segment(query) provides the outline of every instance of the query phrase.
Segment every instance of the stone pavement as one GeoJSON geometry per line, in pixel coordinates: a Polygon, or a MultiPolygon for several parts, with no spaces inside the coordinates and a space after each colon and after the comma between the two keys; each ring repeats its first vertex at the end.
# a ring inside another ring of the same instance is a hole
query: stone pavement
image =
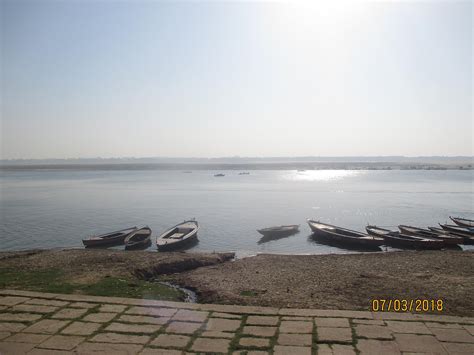
{"type": "Polygon", "coordinates": [[[0,290],[0,354],[172,354],[220,353],[237,354],[357,354],[418,354],[422,353],[439,354],[474,354],[474,318],[438,315],[399,313],[376,313],[361,311],[315,310],[223,305],[194,304],[124,298],[55,294],[10,290],[0,290]]]}

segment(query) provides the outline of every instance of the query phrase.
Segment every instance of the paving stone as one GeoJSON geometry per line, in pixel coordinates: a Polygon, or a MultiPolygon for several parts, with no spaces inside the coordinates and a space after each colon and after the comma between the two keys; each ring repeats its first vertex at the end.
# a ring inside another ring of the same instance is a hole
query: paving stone
{"type": "Polygon", "coordinates": [[[54,335],[47,340],[39,345],[40,348],[52,349],[65,350],[72,350],[78,345],[86,339],[85,337],[77,336],[54,335]]]}
{"type": "Polygon", "coordinates": [[[455,343],[445,342],[447,343],[442,343],[442,344],[449,354],[474,354],[474,344],[468,343],[455,343]]]}
{"type": "Polygon", "coordinates": [[[362,337],[376,339],[382,339],[391,340],[393,339],[392,332],[389,327],[385,326],[371,325],[359,324],[355,326],[355,330],[358,337],[362,337]]]}
{"type": "Polygon", "coordinates": [[[189,336],[169,334],[160,334],[157,338],[150,343],[150,345],[168,348],[166,347],[181,348],[185,348],[191,339],[191,337],[189,336]]]}
{"type": "Polygon", "coordinates": [[[386,321],[387,326],[395,333],[419,334],[432,334],[432,333],[424,323],[418,322],[413,322],[391,321],[386,321]]]}
{"type": "Polygon", "coordinates": [[[57,310],[58,308],[59,307],[47,306],[40,305],[24,304],[18,304],[20,305],[16,305],[11,308],[13,311],[20,312],[43,313],[41,314],[51,313],[57,310]]]}
{"type": "Polygon", "coordinates": [[[152,348],[146,348],[140,352],[140,355],[180,355],[183,353],[179,350],[164,349],[152,348]]]}
{"type": "Polygon", "coordinates": [[[281,345],[292,345],[299,346],[297,345],[304,346],[311,346],[312,342],[312,334],[296,334],[280,333],[278,337],[277,343],[281,345]]]}
{"type": "Polygon", "coordinates": [[[241,319],[243,317],[240,315],[232,314],[228,313],[214,312],[212,313],[212,317],[219,318],[237,319],[241,319]]]}
{"type": "Polygon", "coordinates": [[[4,339],[10,336],[12,334],[9,332],[1,332],[0,330],[0,340],[4,339]]]}
{"type": "Polygon", "coordinates": [[[91,322],[104,323],[110,322],[117,314],[118,313],[109,313],[102,312],[98,313],[92,313],[85,316],[82,320],[91,322]]]}
{"type": "Polygon", "coordinates": [[[128,306],[122,305],[118,305],[104,304],[100,306],[99,310],[100,312],[119,313],[123,312],[128,306]]]}
{"type": "Polygon", "coordinates": [[[88,322],[76,321],[71,324],[61,331],[61,333],[65,334],[74,335],[90,335],[97,331],[101,326],[101,324],[99,323],[88,322]]]}
{"type": "Polygon", "coordinates": [[[282,321],[279,328],[281,333],[312,333],[313,329],[313,324],[309,322],[293,321],[282,321]]]}
{"type": "Polygon", "coordinates": [[[54,334],[56,333],[62,328],[69,324],[69,321],[55,320],[47,319],[43,319],[23,330],[23,332],[31,333],[54,334]]]}
{"type": "Polygon", "coordinates": [[[52,335],[40,334],[36,334],[16,333],[18,334],[13,335],[4,341],[11,342],[17,342],[24,343],[39,344],[41,343],[51,336],[52,335]]]}
{"type": "Polygon", "coordinates": [[[87,309],[75,308],[64,308],[55,313],[51,318],[58,319],[74,319],[80,317],[89,311],[87,309]]]}
{"type": "Polygon", "coordinates": [[[7,321],[26,322],[30,322],[35,321],[41,318],[42,316],[38,314],[20,313],[0,313],[0,321],[7,321]]]}
{"type": "MultiPolygon", "coordinates": [[[[253,350],[247,351],[246,355],[267,355],[270,353],[266,351],[253,350]]],[[[243,352],[240,353],[243,354],[243,352]]]]}
{"type": "Polygon", "coordinates": [[[160,326],[154,325],[132,324],[128,324],[114,322],[110,324],[105,328],[105,331],[115,332],[132,333],[136,333],[151,334],[158,331],[160,328],[160,326]]]}
{"type": "Polygon", "coordinates": [[[0,331],[5,332],[18,332],[27,327],[25,325],[21,323],[16,323],[0,322],[0,331]]]}
{"type": "Polygon", "coordinates": [[[266,348],[270,346],[270,340],[265,338],[264,338],[263,338],[242,337],[241,339],[240,337],[239,345],[244,346],[242,347],[262,348],[266,348]]]}
{"type": "Polygon", "coordinates": [[[278,324],[279,318],[276,316],[249,316],[246,321],[246,324],[253,325],[260,325],[275,326],[278,324]]]}
{"type": "Polygon", "coordinates": [[[130,344],[93,343],[89,342],[84,342],[79,345],[75,350],[76,353],[80,355],[89,355],[93,354],[110,355],[134,355],[139,353],[142,348],[142,345],[130,344]]]}
{"type": "Polygon", "coordinates": [[[146,307],[134,306],[124,312],[127,314],[134,314],[151,316],[162,317],[170,317],[174,315],[177,311],[177,309],[171,308],[162,308],[146,307]]]}
{"type": "Polygon", "coordinates": [[[474,343],[474,338],[467,330],[463,329],[450,329],[432,328],[431,330],[438,340],[443,341],[449,342],[468,343],[474,343]]]}
{"type": "Polygon", "coordinates": [[[237,330],[240,326],[241,322],[240,320],[227,319],[217,318],[210,318],[207,323],[206,326],[206,330],[219,331],[233,331],[237,330]]]}
{"type": "Polygon", "coordinates": [[[332,350],[334,355],[354,355],[357,353],[352,345],[332,344],[332,350]]]}
{"type": "Polygon", "coordinates": [[[150,340],[150,336],[138,335],[133,335],[113,333],[101,333],[94,336],[90,341],[95,342],[126,344],[128,343],[133,344],[145,344],[150,340]]]}
{"type": "Polygon", "coordinates": [[[68,307],[75,308],[85,308],[89,309],[98,306],[98,305],[93,303],[79,302],[70,303],[68,307]]]}
{"type": "Polygon", "coordinates": [[[35,344],[24,343],[6,342],[2,342],[4,341],[0,342],[0,354],[3,355],[20,355],[25,354],[29,351],[35,347],[35,344]]]}
{"type": "Polygon", "coordinates": [[[358,324],[375,325],[384,326],[385,324],[386,323],[382,320],[375,320],[357,319],[353,319],[353,323],[358,324]]]}
{"type": "Polygon", "coordinates": [[[425,322],[425,324],[429,329],[433,328],[452,329],[463,329],[463,326],[459,325],[461,324],[451,323],[443,323],[429,322],[425,322]]]}
{"type": "Polygon", "coordinates": [[[297,321],[308,321],[312,322],[313,320],[313,318],[311,317],[307,317],[289,316],[284,316],[280,319],[284,320],[297,321]]]}
{"type": "Polygon", "coordinates": [[[333,344],[330,346],[327,344],[318,344],[318,355],[353,355],[357,354],[353,346],[349,345],[333,344]]]}
{"type": "Polygon", "coordinates": [[[172,321],[167,327],[165,331],[168,333],[188,334],[192,334],[202,326],[202,323],[198,323],[182,322],[172,321]]]}
{"type": "Polygon", "coordinates": [[[413,352],[430,353],[445,354],[447,353],[440,342],[432,335],[426,335],[404,334],[394,334],[396,342],[398,343],[401,352],[413,352]]]}
{"type": "Polygon", "coordinates": [[[5,306],[13,306],[24,302],[30,299],[29,298],[12,296],[6,296],[4,297],[0,297],[0,305],[5,306]]]}
{"type": "Polygon", "coordinates": [[[311,355],[311,347],[288,346],[284,346],[278,345],[274,347],[274,355],[290,355],[288,354],[295,355],[311,355]]]}
{"type": "Polygon", "coordinates": [[[136,316],[124,314],[120,316],[118,320],[120,321],[132,323],[136,323],[155,324],[162,325],[167,323],[170,319],[171,318],[160,317],[140,316],[136,316]]]}
{"type": "MultiPolygon", "coordinates": [[[[474,335],[474,325],[464,325],[463,327],[472,335],[474,335]]],[[[1,326],[0,328],[1,330],[1,326]]]]}
{"type": "Polygon", "coordinates": [[[317,327],[350,327],[350,325],[348,319],[344,318],[315,318],[314,320],[317,327]]]}
{"type": "Polygon", "coordinates": [[[224,332],[216,331],[203,331],[201,335],[202,337],[213,338],[226,338],[230,339],[234,337],[235,335],[235,333],[224,332]]]}
{"type": "Polygon", "coordinates": [[[205,321],[209,313],[208,312],[196,311],[181,309],[172,317],[172,320],[185,321],[197,322],[201,322],[205,321]]]}
{"type": "Polygon", "coordinates": [[[350,328],[339,328],[317,327],[318,342],[333,342],[348,343],[352,343],[352,332],[350,328]]]}
{"type": "Polygon", "coordinates": [[[208,353],[227,353],[230,344],[230,340],[226,339],[216,339],[200,338],[196,338],[191,348],[192,352],[193,351],[208,353]]]}
{"type": "Polygon", "coordinates": [[[26,304],[42,305],[46,306],[63,307],[67,305],[68,305],[69,302],[63,301],[54,300],[46,299],[30,299],[27,301],[23,303],[26,304]]]}
{"type": "Polygon", "coordinates": [[[270,337],[274,336],[277,330],[277,327],[265,326],[244,326],[242,332],[244,334],[246,334],[254,336],[266,337],[270,337]]]}
{"type": "Polygon", "coordinates": [[[35,348],[28,352],[28,355],[73,355],[74,353],[70,351],[63,350],[43,349],[37,348],[35,348]]]}
{"type": "Polygon", "coordinates": [[[356,346],[358,350],[359,350],[361,354],[371,354],[375,355],[382,354],[386,355],[399,354],[401,353],[398,344],[394,341],[385,341],[369,339],[359,339],[356,346]]]}

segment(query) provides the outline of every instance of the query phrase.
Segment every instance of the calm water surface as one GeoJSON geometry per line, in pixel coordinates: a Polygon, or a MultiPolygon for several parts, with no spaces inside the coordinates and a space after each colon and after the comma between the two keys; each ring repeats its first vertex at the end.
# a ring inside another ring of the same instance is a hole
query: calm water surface
{"type": "Polygon", "coordinates": [[[151,171],[99,171],[32,170],[28,171],[0,171],[1,242],[0,248],[4,250],[82,246],[81,239],[87,236],[136,225],[150,225],[154,236],[184,219],[195,218],[200,222],[199,243],[190,250],[203,251],[236,251],[242,256],[259,252],[290,253],[335,253],[348,251],[314,242],[305,220],[313,218],[362,231],[367,223],[388,226],[406,224],[424,227],[447,221],[449,215],[472,217],[474,213],[473,171],[359,171],[340,170],[288,171],[251,171],[249,175],[238,175],[238,171],[220,171],[227,176],[218,178],[213,176],[218,171],[194,171],[190,173],[157,170],[151,171]],[[255,229],[279,224],[301,224],[301,232],[293,236],[264,243],[258,243],[260,236],[255,229]]]}

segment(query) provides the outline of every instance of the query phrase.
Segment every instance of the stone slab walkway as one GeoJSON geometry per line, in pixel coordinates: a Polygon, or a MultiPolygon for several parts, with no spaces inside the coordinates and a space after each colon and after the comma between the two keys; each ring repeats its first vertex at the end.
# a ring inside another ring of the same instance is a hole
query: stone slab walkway
{"type": "Polygon", "coordinates": [[[195,304],[122,298],[41,293],[13,290],[0,290],[0,354],[162,354],[185,354],[208,353],[241,354],[377,354],[425,353],[436,354],[474,354],[474,318],[464,317],[399,313],[377,313],[358,311],[295,309],[223,305],[195,304]]]}

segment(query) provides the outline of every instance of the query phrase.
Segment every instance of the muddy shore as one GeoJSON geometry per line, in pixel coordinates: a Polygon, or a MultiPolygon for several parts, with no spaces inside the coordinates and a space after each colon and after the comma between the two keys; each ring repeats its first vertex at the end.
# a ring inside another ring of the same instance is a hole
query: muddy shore
{"type": "MultiPolygon", "coordinates": [[[[198,295],[199,303],[213,303],[330,309],[367,310],[372,299],[443,299],[445,306],[445,314],[474,316],[474,252],[464,251],[409,251],[385,253],[330,255],[264,255],[231,261],[233,253],[167,253],[129,252],[109,250],[86,250],[76,249],[21,252],[0,252],[0,269],[33,270],[61,269],[68,281],[75,283],[91,283],[105,277],[122,277],[131,280],[145,280],[160,279],[193,289],[198,295]]],[[[2,282],[2,288],[12,287],[6,282],[2,282]]]]}

